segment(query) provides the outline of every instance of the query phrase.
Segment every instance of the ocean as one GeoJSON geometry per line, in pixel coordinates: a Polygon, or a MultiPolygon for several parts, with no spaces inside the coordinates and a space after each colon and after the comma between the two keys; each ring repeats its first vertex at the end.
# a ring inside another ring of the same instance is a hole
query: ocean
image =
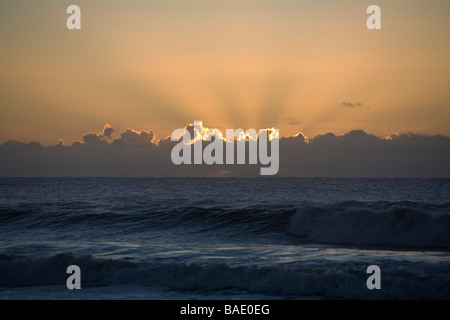
{"type": "Polygon", "coordinates": [[[0,299],[345,299],[450,299],[450,179],[412,179],[262,178],[0,178],[0,299]],[[66,285],[68,265],[78,265],[81,271],[81,290],[69,290],[66,285]],[[365,272],[371,264],[380,267],[381,289],[369,290],[365,281],[372,275],[365,272]]]}

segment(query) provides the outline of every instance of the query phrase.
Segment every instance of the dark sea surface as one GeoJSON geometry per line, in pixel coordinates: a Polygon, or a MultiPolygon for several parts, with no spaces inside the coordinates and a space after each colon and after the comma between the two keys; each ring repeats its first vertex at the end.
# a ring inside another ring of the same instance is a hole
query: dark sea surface
{"type": "Polygon", "coordinates": [[[450,179],[356,179],[244,178],[0,178],[0,298],[31,299],[314,299],[450,299],[450,179]],[[66,286],[66,267],[74,264],[81,268],[82,290],[68,290],[66,286]],[[366,268],[375,264],[381,268],[381,290],[368,290],[366,268]]]}

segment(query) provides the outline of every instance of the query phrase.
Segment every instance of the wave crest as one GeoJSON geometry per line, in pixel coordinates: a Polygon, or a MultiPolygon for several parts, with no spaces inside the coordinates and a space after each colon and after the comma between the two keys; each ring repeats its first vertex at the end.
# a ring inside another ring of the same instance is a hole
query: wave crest
{"type": "Polygon", "coordinates": [[[341,244],[410,246],[417,247],[450,247],[450,214],[442,210],[429,210],[425,208],[402,205],[392,205],[380,208],[372,207],[345,206],[326,208],[306,208],[298,209],[291,219],[287,233],[315,242],[341,244]]]}
{"type": "MultiPolygon", "coordinates": [[[[407,272],[401,265],[383,266],[383,281],[390,284],[381,290],[373,291],[366,289],[366,263],[325,263],[317,264],[311,263],[283,264],[263,267],[253,266],[231,266],[223,263],[199,264],[152,262],[133,262],[121,260],[98,259],[87,256],[76,257],[69,253],[52,256],[36,258],[0,255],[0,287],[16,288],[20,287],[57,286],[64,291],[67,275],[65,271],[68,265],[75,264],[81,268],[81,279],[83,292],[99,287],[109,287],[108,291],[113,290],[111,286],[126,285],[142,287],[159,286],[173,291],[209,294],[216,296],[218,294],[230,295],[243,293],[260,294],[282,297],[315,297],[337,299],[372,299],[376,298],[393,299],[448,299],[450,295],[450,278],[447,264],[432,268],[423,263],[411,264],[407,272]],[[431,272],[423,274],[424,268],[431,272]]],[[[45,296],[45,289],[41,294],[45,296]]]]}

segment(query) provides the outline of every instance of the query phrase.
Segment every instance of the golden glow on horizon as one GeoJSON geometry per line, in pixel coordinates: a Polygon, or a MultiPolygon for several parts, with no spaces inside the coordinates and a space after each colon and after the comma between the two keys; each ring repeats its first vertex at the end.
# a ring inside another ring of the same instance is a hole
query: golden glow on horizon
{"type": "Polygon", "coordinates": [[[309,143],[309,139],[303,132],[299,132],[296,134],[292,136],[295,137],[300,137],[298,136],[302,137],[305,142],[305,143],[309,143]]]}
{"type": "Polygon", "coordinates": [[[382,138],[385,140],[393,140],[395,138],[399,137],[399,133],[395,132],[396,133],[391,133],[391,134],[385,137],[382,138]]]}
{"type": "MultiPolygon", "coordinates": [[[[204,126],[202,121],[198,121],[200,122],[186,124],[184,127],[184,132],[180,134],[176,133],[173,137],[177,139],[177,140],[181,140],[183,135],[188,131],[191,136],[190,142],[184,143],[187,145],[195,144],[198,141],[211,141],[213,136],[215,139],[219,139],[225,142],[243,141],[247,141],[252,140],[257,141],[259,135],[263,132],[267,132],[269,142],[273,139],[280,139],[279,131],[274,127],[270,128],[258,129],[260,130],[250,129],[245,130],[240,128],[234,129],[229,129],[234,131],[234,135],[229,137],[227,132],[224,133],[220,130],[216,128],[209,128],[204,126]],[[201,124],[201,134],[198,128],[201,124]]],[[[167,139],[170,140],[172,136],[168,136],[163,140],[167,139]]],[[[154,143],[159,145],[159,139],[154,143]]],[[[131,130],[135,132],[137,131],[131,130]]]]}

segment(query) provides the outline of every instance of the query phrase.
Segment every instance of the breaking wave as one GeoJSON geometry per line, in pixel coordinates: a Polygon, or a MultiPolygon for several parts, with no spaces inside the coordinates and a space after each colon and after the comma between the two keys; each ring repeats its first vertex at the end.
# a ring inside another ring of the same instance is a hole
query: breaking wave
{"type": "Polygon", "coordinates": [[[445,208],[420,206],[410,204],[406,205],[393,204],[381,206],[374,206],[350,205],[346,204],[337,207],[321,208],[308,208],[298,209],[292,218],[288,229],[288,233],[314,242],[338,244],[409,246],[414,247],[434,247],[439,248],[450,247],[450,214],[445,208]]]}
{"type": "Polygon", "coordinates": [[[249,266],[231,266],[220,263],[207,264],[167,263],[156,262],[140,263],[121,260],[110,260],[96,259],[89,256],[76,257],[70,254],[60,254],[50,257],[34,258],[15,256],[0,255],[0,287],[28,287],[57,285],[64,289],[67,277],[65,271],[68,265],[75,264],[82,269],[82,290],[100,287],[110,287],[115,285],[154,286],[164,286],[169,290],[216,295],[220,291],[231,295],[236,292],[284,297],[288,298],[309,296],[330,299],[446,299],[450,299],[450,277],[448,264],[442,264],[436,267],[425,266],[429,273],[423,273],[424,263],[416,263],[406,271],[401,264],[383,266],[383,283],[388,284],[380,290],[372,291],[366,288],[366,272],[367,264],[356,263],[304,264],[283,264],[265,267],[249,266]]]}
{"type": "Polygon", "coordinates": [[[351,201],[325,205],[306,205],[301,207],[285,206],[220,207],[183,206],[167,208],[162,207],[149,209],[142,207],[123,210],[100,211],[96,208],[77,203],[69,203],[50,211],[39,208],[0,208],[0,229],[4,232],[16,233],[20,230],[47,230],[53,233],[68,234],[72,230],[92,234],[93,230],[99,235],[141,232],[156,230],[203,234],[213,234],[217,236],[252,239],[283,239],[288,237],[303,241],[318,243],[335,244],[401,246],[423,248],[450,248],[450,204],[433,205],[409,202],[389,203],[367,203],[351,201]]]}

